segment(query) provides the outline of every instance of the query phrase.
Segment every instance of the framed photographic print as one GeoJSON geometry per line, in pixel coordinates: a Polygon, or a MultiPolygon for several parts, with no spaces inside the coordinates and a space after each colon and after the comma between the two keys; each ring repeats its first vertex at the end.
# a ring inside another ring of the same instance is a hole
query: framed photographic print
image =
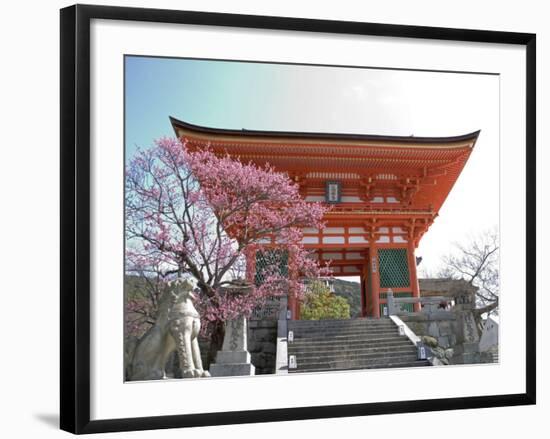
{"type": "Polygon", "coordinates": [[[61,428],[74,433],[87,433],[535,404],[535,34],[182,11],[76,5],[61,10],[61,428]]]}

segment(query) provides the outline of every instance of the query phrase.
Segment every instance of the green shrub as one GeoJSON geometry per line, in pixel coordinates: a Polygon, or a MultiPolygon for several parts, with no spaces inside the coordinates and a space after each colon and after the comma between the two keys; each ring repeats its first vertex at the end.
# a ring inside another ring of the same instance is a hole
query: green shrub
{"type": "Polygon", "coordinates": [[[339,319],[346,319],[350,318],[350,306],[348,302],[345,298],[334,295],[326,285],[316,280],[309,285],[304,302],[301,307],[300,318],[304,320],[339,319]]]}

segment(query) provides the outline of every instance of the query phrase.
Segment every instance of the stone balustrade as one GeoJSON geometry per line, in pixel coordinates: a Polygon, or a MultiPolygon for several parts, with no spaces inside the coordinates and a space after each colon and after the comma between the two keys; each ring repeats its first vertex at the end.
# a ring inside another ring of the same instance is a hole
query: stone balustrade
{"type": "Polygon", "coordinates": [[[451,300],[447,297],[443,296],[415,297],[395,297],[391,288],[387,293],[387,297],[388,315],[404,315],[412,313],[405,310],[402,305],[413,304],[419,303],[423,305],[423,312],[428,312],[432,313],[437,312],[449,312],[445,310],[441,310],[440,305],[443,303],[447,303],[451,300]]]}
{"type": "Polygon", "coordinates": [[[449,359],[451,364],[468,364],[480,362],[479,345],[479,335],[474,318],[473,311],[475,307],[474,295],[468,291],[459,291],[450,296],[432,296],[416,298],[395,298],[391,289],[387,294],[388,316],[399,316],[417,336],[430,337],[437,342],[436,347],[444,350],[453,349],[453,357],[449,359]],[[408,312],[402,308],[404,304],[422,303],[423,307],[421,312],[408,312]],[[441,309],[441,303],[449,304],[453,300],[454,306],[449,309],[441,309]]]}

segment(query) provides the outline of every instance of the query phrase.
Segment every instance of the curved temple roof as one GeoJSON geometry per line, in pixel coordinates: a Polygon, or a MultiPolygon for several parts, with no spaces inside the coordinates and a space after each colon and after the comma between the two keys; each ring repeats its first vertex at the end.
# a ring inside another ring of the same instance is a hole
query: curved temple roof
{"type": "Polygon", "coordinates": [[[468,159],[479,135],[480,131],[454,137],[415,137],[327,133],[283,132],[222,129],[198,126],[169,117],[178,139],[185,139],[187,147],[192,150],[208,146],[215,152],[221,154],[227,153],[244,161],[251,161],[261,166],[268,162],[278,171],[287,172],[294,181],[299,182],[306,199],[316,200],[324,199],[325,181],[338,180],[342,182],[344,202],[337,204],[327,215],[327,220],[333,224],[361,224],[367,219],[374,219],[380,223],[408,225],[411,221],[420,221],[420,225],[413,225],[416,245],[435,218],[468,159]]]}
{"type": "Polygon", "coordinates": [[[319,141],[346,142],[355,143],[355,142],[402,143],[411,146],[414,144],[423,144],[423,146],[436,145],[440,147],[444,145],[453,145],[457,143],[471,142],[475,142],[480,132],[480,130],[460,136],[443,137],[388,136],[384,135],[308,132],[274,131],[266,131],[242,129],[241,130],[206,127],[192,124],[182,121],[170,116],[170,121],[176,134],[181,138],[187,133],[211,138],[212,136],[230,138],[247,138],[251,140],[255,138],[266,140],[267,139],[283,139],[287,140],[291,139],[300,142],[307,140],[319,141]]]}

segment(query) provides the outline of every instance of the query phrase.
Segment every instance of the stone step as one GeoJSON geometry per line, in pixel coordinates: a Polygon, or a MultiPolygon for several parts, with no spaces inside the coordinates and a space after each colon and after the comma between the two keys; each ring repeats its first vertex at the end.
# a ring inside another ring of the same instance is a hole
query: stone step
{"type": "Polygon", "coordinates": [[[387,357],[380,358],[345,360],[326,361],[321,359],[317,361],[300,362],[299,357],[297,360],[297,369],[301,370],[306,369],[310,369],[345,370],[357,368],[369,368],[377,366],[381,368],[388,367],[393,364],[400,363],[413,363],[418,361],[416,355],[402,355],[394,357],[386,358],[387,357]]]}
{"type": "Polygon", "coordinates": [[[342,329],[349,328],[347,329],[363,328],[367,329],[388,328],[397,328],[397,325],[390,321],[386,323],[374,324],[367,324],[363,323],[359,324],[324,324],[306,325],[292,324],[289,321],[287,325],[289,329],[300,330],[309,330],[332,329],[342,329]]]}
{"type": "Polygon", "coordinates": [[[299,338],[290,343],[289,346],[294,345],[300,346],[303,345],[318,345],[331,344],[340,345],[345,344],[350,346],[355,345],[361,345],[373,343],[374,344],[378,344],[401,341],[410,341],[406,336],[395,336],[393,335],[388,337],[384,336],[375,336],[369,337],[358,336],[346,337],[328,337],[324,337],[317,340],[310,338],[299,338]]]}
{"type": "Polygon", "coordinates": [[[417,350],[407,337],[399,335],[397,326],[389,319],[362,319],[338,320],[303,321],[288,321],[288,330],[293,331],[294,341],[288,344],[288,354],[296,357],[297,369],[289,369],[289,373],[361,369],[430,366],[429,362],[417,360],[417,350]]]}
{"type": "Polygon", "coordinates": [[[415,361],[418,359],[416,354],[407,354],[401,353],[400,355],[386,356],[370,357],[364,356],[360,357],[338,358],[333,357],[327,358],[323,357],[317,358],[306,358],[301,360],[297,357],[298,368],[306,368],[317,367],[317,365],[324,365],[321,367],[346,369],[352,367],[363,365],[367,366],[372,365],[380,365],[389,364],[397,362],[404,362],[415,361]]]}
{"type": "Polygon", "coordinates": [[[401,344],[379,345],[374,346],[370,345],[366,345],[350,347],[344,346],[339,347],[334,345],[309,347],[305,346],[301,347],[288,347],[288,351],[289,355],[307,356],[314,355],[345,355],[366,353],[385,352],[390,352],[398,350],[411,349],[416,349],[416,347],[410,343],[399,343],[401,344]]]}
{"type": "Polygon", "coordinates": [[[319,324],[332,323],[336,324],[345,323],[367,323],[388,322],[392,319],[383,317],[379,318],[366,318],[358,317],[360,318],[340,319],[330,319],[308,320],[289,320],[290,323],[301,324],[319,324]]]}
{"type": "Polygon", "coordinates": [[[404,336],[378,336],[374,335],[369,337],[361,336],[343,336],[315,338],[295,338],[292,343],[288,343],[289,346],[309,346],[325,344],[354,346],[369,345],[371,344],[376,345],[388,343],[396,343],[403,342],[410,343],[410,340],[404,336]]]}
{"type": "Polygon", "coordinates": [[[296,359],[298,364],[303,363],[311,363],[328,362],[328,363],[344,361],[375,361],[394,358],[403,356],[409,359],[416,359],[417,355],[416,348],[413,347],[409,348],[396,350],[372,352],[371,351],[361,352],[353,352],[353,351],[337,354],[333,353],[325,354],[296,354],[296,359]]]}
{"type": "Polygon", "coordinates": [[[313,335],[306,337],[299,337],[295,338],[293,343],[304,342],[333,341],[333,342],[344,343],[355,341],[362,341],[368,342],[371,340],[380,340],[378,339],[393,340],[402,338],[404,337],[393,333],[390,334],[386,333],[379,333],[375,334],[358,334],[336,335],[329,336],[323,335],[313,335]]]}
{"type": "Polygon", "coordinates": [[[346,321],[332,320],[310,321],[288,321],[288,328],[313,328],[342,327],[376,327],[397,326],[389,319],[385,319],[383,320],[354,320],[346,321]]]}
{"type": "Polygon", "coordinates": [[[359,349],[367,347],[378,348],[376,347],[412,346],[412,343],[406,338],[402,337],[398,339],[376,339],[367,341],[363,340],[355,341],[347,343],[335,342],[331,340],[309,343],[306,341],[301,340],[300,342],[296,341],[288,344],[288,350],[334,350],[336,351],[344,349],[359,349]]]}
{"type": "Polygon", "coordinates": [[[321,330],[309,330],[305,331],[301,330],[293,330],[294,338],[306,338],[314,336],[322,336],[326,337],[352,335],[372,335],[376,334],[391,335],[399,335],[397,328],[384,328],[382,329],[349,329],[329,330],[325,329],[321,330]]]}
{"type": "Polygon", "coordinates": [[[343,369],[331,368],[325,368],[321,367],[317,368],[305,368],[289,369],[289,373],[307,373],[324,372],[342,370],[354,370],[369,369],[392,368],[399,368],[422,367],[428,367],[432,365],[426,360],[415,360],[417,361],[394,362],[382,365],[372,365],[342,368],[343,369]]]}
{"type": "Polygon", "coordinates": [[[288,344],[289,347],[299,349],[303,347],[324,347],[329,346],[353,348],[358,348],[368,346],[399,345],[404,344],[408,344],[408,339],[394,337],[392,338],[385,337],[379,338],[369,338],[361,337],[357,338],[341,337],[332,337],[334,338],[310,339],[298,339],[293,342],[288,344]]]}

